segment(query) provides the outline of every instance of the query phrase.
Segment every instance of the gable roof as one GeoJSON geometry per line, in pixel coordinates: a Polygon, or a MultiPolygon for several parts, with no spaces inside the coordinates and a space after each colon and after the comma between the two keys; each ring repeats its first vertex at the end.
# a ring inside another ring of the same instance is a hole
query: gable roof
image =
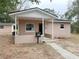
{"type": "Polygon", "coordinates": [[[31,10],[38,10],[44,12],[42,13],[50,14],[48,15],[55,17],[56,18],[58,17],[54,14],[44,10],[37,7],[33,8],[31,8],[22,10],[14,11],[10,12],[9,15],[11,15],[15,14],[20,13],[31,10]]]}
{"type": "Polygon", "coordinates": [[[36,10],[41,11],[41,12],[49,15],[53,17],[54,17],[54,22],[58,23],[59,22],[66,22],[70,23],[70,21],[68,20],[58,19],[56,15],[52,13],[51,13],[48,11],[46,11],[37,7],[33,8],[31,8],[23,10],[13,11],[8,14],[10,15],[14,15],[18,13],[27,12],[25,11],[29,12],[28,11],[36,10]]]}

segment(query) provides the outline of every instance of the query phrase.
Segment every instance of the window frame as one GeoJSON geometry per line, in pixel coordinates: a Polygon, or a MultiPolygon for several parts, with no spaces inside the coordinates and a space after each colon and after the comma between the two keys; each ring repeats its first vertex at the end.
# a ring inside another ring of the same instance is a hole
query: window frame
{"type": "Polygon", "coordinates": [[[64,24],[60,24],[60,29],[64,29],[65,28],[64,24]],[[63,25],[63,26],[62,27],[62,25],[63,25]]]}
{"type": "Polygon", "coordinates": [[[32,23],[26,23],[25,26],[25,32],[35,32],[35,25],[32,23]],[[32,24],[34,26],[34,30],[26,30],[26,25],[28,24],[32,24]]]}

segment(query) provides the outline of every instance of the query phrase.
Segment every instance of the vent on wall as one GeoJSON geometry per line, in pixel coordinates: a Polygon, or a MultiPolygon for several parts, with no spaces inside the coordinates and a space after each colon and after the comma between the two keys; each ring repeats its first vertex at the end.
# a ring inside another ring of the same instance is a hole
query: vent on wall
{"type": "Polygon", "coordinates": [[[64,29],[64,24],[60,24],[60,28],[63,29],[64,29]]]}

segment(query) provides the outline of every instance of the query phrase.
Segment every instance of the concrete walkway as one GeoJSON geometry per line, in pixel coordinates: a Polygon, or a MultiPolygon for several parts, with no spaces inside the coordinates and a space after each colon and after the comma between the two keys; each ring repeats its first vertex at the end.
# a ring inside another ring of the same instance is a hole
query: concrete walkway
{"type": "Polygon", "coordinates": [[[66,59],[79,59],[79,57],[66,50],[64,49],[60,46],[55,43],[46,43],[56,50],[58,51],[56,52],[58,52],[66,59]]]}

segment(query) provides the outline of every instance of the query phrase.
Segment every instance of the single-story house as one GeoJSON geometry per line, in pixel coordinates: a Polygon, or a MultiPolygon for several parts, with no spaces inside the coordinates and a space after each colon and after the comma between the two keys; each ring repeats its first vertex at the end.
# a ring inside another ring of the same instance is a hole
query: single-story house
{"type": "Polygon", "coordinates": [[[15,28],[18,28],[15,33],[15,43],[31,43],[36,42],[35,32],[36,34],[36,32],[40,32],[41,33],[41,37],[45,37],[50,38],[53,40],[55,38],[60,38],[58,37],[63,38],[69,38],[70,36],[70,21],[68,20],[57,19],[57,17],[53,14],[52,14],[49,12],[47,12],[39,8],[35,7],[36,8],[32,8],[24,10],[16,11],[12,12],[11,11],[9,15],[13,18],[15,19],[15,25],[16,23],[15,28]]]}

